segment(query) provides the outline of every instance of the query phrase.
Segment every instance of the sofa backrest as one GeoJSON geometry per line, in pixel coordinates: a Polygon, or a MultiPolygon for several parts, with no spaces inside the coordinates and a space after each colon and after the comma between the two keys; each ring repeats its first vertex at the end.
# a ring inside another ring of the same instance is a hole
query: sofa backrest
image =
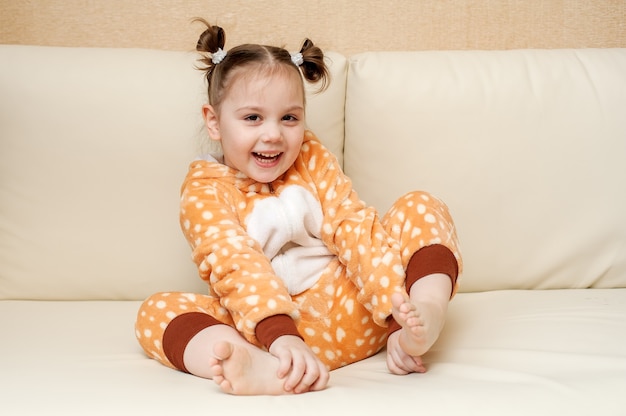
{"type": "Polygon", "coordinates": [[[396,198],[411,189],[422,189],[438,195],[449,205],[457,227],[466,266],[459,291],[601,287],[626,287],[626,49],[585,49],[573,50],[462,51],[365,53],[350,58],[346,104],[345,172],[352,177],[361,198],[385,211],[396,198]]]}
{"type": "MultiPolygon", "coordinates": [[[[343,163],[362,199],[384,212],[396,197],[412,189],[423,189],[438,195],[449,205],[457,225],[466,264],[459,291],[594,287],[626,287],[626,164],[626,49],[583,50],[454,51],[365,53],[349,59],[329,52],[332,76],[330,88],[322,94],[308,96],[307,123],[343,163]]],[[[141,299],[158,290],[203,290],[178,224],[178,188],[204,137],[199,108],[206,98],[202,74],[194,69],[196,54],[134,49],[89,49],[0,45],[0,278],[0,299],[141,299]]]]}
{"type": "MultiPolygon", "coordinates": [[[[190,252],[178,225],[179,191],[189,163],[197,156],[204,133],[200,109],[207,96],[202,73],[195,69],[197,55],[193,53],[132,49],[96,49],[14,46],[0,45],[0,299],[142,299],[157,291],[184,290],[206,291],[191,260],[190,252]]],[[[345,82],[347,61],[342,55],[329,53],[333,82],[327,92],[309,97],[309,123],[340,158],[343,147],[345,82]]]]}

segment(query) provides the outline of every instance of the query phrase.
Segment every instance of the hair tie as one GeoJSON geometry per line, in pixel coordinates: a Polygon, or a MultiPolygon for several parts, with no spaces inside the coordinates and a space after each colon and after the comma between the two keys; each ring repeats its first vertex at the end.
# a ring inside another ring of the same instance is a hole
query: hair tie
{"type": "Polygon", "coordinates": [[[299,67],[300,66],[304,63],[303,57],[302,53],[294,53],[296,54],[291,54],[291,59],[294,64],[299,67]]]}
{"type": "Polygon", "coordinates": [[[212,63],[216,65],[223,61],[224,58],[226,57],[227,53],[226,51],[222,50],[222,48],[218,48],[218,50],[216,52],[212,53],[212,63]]]}

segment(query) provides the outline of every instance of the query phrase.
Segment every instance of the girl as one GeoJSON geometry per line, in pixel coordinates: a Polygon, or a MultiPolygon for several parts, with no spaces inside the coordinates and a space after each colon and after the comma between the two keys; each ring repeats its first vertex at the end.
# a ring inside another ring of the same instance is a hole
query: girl
{"type": "Polygon", "coordinates": [[[201,278],[207,282],[209,294],[159,293],[144,301],[137,316],[136,335],[147,354],[168,366],[214,380],[224,392],[235,394],[281,394],[323,390],[328,384],[330,370],[370,357],[387,346],[387,366],[394,375],[426,371],[420,357],[433,345],[443,327],[449,299],[454,293],[461,262],[453,223],[443,202],[421,191],[402,196],[382,219],[359,199],[335,158],[305,126],[305,96],[303,79],[326,86],[329,78],[322,51],[307,39],[299,53],[293,55],[281,48],[249,44],[224,51],[225,31],[202,20],[207,27],[200,37],[196,49],[202,53],[208,84],[208,103],[201,109],[210,138],[220,144],[221,153],[193,162],[182,188],[180,220],[201,278]]]}

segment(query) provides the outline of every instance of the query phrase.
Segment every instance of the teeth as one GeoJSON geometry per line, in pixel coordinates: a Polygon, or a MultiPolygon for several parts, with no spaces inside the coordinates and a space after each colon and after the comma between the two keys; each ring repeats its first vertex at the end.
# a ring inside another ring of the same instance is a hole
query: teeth
{"type": "Polygon", "coordinates": [[[272,154],[265,153],[261,153],[255,152],[255,154],[261,157],[270,159],[273,158],[277,157],[280,153],[272,154]]]}

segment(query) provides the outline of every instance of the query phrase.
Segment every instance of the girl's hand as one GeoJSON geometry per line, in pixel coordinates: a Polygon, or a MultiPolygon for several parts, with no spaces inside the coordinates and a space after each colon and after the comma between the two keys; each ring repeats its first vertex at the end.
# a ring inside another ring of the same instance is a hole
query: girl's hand
{"type": "Polygon", "coordinates": [[[284,388],[286,392],[301,393],[320,390],[325,388],[329,380],[329,372],[325,365],[323,364],[301,338],[291,335],[283,335],[276,339],[269,348],[269,352],[279,360],[279,367],[277,375],[280,379],[286,378],[284,384],[284,388]]]}

